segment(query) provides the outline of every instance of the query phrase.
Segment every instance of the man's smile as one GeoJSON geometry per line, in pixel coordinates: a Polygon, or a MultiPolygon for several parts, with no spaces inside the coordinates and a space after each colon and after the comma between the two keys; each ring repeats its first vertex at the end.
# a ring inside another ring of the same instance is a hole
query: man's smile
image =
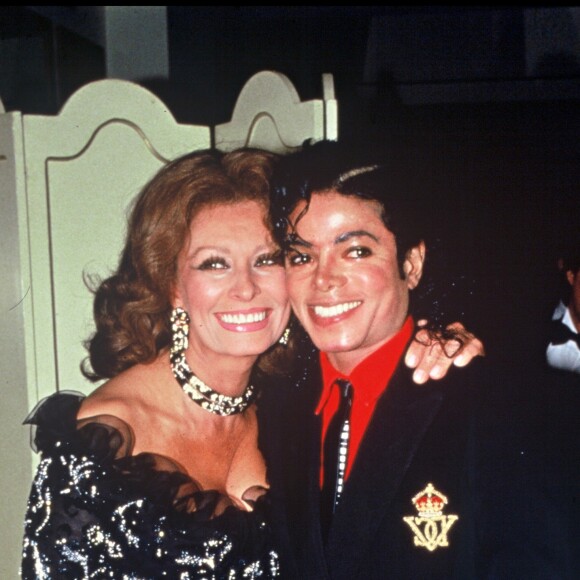
{"type": "Polygon", "coordinates": [[[322,318],[332,318],[341,315],[359,307],[362,303],[362,301],[351,301],[329,306],[316,305],[310,308],[312,312],[314,312],[315,316],[322,318]]]}

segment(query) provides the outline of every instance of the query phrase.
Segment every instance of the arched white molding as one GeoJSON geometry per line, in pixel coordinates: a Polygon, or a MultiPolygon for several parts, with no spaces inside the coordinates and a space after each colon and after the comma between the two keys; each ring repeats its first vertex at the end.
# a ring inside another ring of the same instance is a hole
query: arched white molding
{"type": "Polygon", "coordinates": [[[57,116],[46,116],[28,115],[24,116],[26,130],[37,143],[46,142],[45,148],[55,149],[55,145],[50,140],[62,134],[63,139],[58,139],[58,155],[73,155],[83,147],[98,128],[114,121],[124,122],[137,128],[143,135],[144,140],[154,145],[154,150],[162,157],[170,159],[197,148],[208,147],[210,143],[210,128],[206,126],[181,125],[177,123],[172,113],[160,99],[148,90],[133,82],[116,79],[106,79],[90,83],[80,88],[66,102],[57,116]]]}
{"type": "Polygon", "coordinates": [[[214,139],[216,147],[223,150],[230,150],[245,146],[253,146],[281,153],[286,153],[301,147],[305,140],[310,139],[316,141],[326,138],[326,125],[331,125],[331,135],[337,135],[336,104],[332,79],[332,75],[325,75],[322,80],[329,97],[328,105],[324,98],[302,102],[295,88],[286,75],[272,71],[261,71],[250,78],[242,89],[236,103],[231,120],[227,123],[215,126],[214,139]]]}
{"type": "Polygon", "coordinates": [[[338,103],[335,96],[334,78],[332,74],[328,73],[324,73],[322,76],[323,86],[323,96],[325,116],[325,139],[333,141],[338,141],[338,103]]]}

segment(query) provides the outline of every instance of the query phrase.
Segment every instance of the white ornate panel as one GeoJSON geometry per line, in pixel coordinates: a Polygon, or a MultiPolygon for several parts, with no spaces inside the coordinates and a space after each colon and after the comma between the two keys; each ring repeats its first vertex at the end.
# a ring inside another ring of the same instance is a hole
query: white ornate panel
{"type": "Polygon", "coordinates": [[[28,217],[31,289],[25,305],[31,312],[26,344],[28,368],[35,373],[34,381],[29,380],[29,399],[35,401],[59,389],[91,390],[92,384],[83,381],[78,364],[85,355],[81,342],[89,336],[92,325],[92,296],[83,281],[83,273],[106,276],[116,265],[125,232],[125,218],[130,201],[150,177],[167,161],[193,149],[210,146],[210,132],[208,127],[180,126],[162,102],[140,86],[122,80],[104,80],[87,85],[75,93],[56,117],[27,115],[23,117],[26,178],[26,205],[28,217]]]}
{"type": "Polygon", "coordinates": [[[253,146],[281,153],[287,153],[301,147],[305,140],[310,139],[317,141],[325,138],[335,140],[338,134],[337,123],[337,105],[334,96],[333,76],[329,74],[323,75],[323,99],[301,101],[295,87],[285,75],[272,71],[261,71],[253,76],[244,86],[237,100],[230,122],[215,126],[215,146],[223,150],[230,150],[245,146],[253,146]]]}
{"type": "Polygon", "coordinates": [[[28,272],[26,255],[21,255],[20,240],[26,237],[26,219],[18,213],[16,193],[25,187],[23,163],[22,136],[22,115],[18,113],[0,114],[0,347],[0,441],[0,492],[3,498],[0,504],[0,524],[2,540],[0,544],[0,578],[18,578],[16,573],[22,546],[23,516],[32,473],[32,462],[29,444],[28,430],[22,427],[22,422],[29,409],[29,402],[26,389],[27,377],[24,343],[24,321],[22,303],[28,287],[28,272]]]}

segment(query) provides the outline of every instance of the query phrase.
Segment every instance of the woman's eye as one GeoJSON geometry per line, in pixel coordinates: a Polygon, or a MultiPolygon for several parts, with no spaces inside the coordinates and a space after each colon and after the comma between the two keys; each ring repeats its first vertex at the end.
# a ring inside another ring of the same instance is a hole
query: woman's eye
{"type": "Polygon", "coordinates": [[[210,257],[203,261],[196,269],[201,270],[219,270],[226,269],[228,266],[226,262],[223,258],[215,257],[210,257]]]}
{"type": "Polygon", "coordinates": [[[294,252],[289,253],[287,257],[287,261],[288,265],[293,266],[298,266],[306,264],[310,262],[310,256],[307,254],[294,251],[294,252]]]}
{"type": "Polygon", "coordinates": [[[357,247],[352,248],[348,250],[347,255],[348,257],[357,259],[366,257],[371,256],[372,252],[369,248],[365,247],[357,247]]]}
{"type": "Polygon", "coordinates": [[[283,265],[283,256],[281,251],[277,249],[277,251],[259,256],[256,262],[256,266],[261,267],[266,266],[283,265]]]}

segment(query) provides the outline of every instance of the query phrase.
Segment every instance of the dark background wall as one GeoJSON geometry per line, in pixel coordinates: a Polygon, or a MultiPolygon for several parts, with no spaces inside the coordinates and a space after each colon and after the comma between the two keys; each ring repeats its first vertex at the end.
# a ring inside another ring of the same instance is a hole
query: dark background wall
{"type": "MultiPolygon", "coordinates": [[[[468,297],[464,316],[485,339],[489,351],[525,361],[540,352],[543,325],[558,299],[557,257],[561,243],[580,230],[580,9],[575,7],[250,7],[203,7],[167,6],[168,76],[136,79],[161,97],[182,123],[217,124],[229,120],[238,93],[251,74],[268,68],[286,73],[304,99],[321,97],[321,73],[333,73],[339,105],[339,138],[379,142],[395,154],[408,149],[418,156],[426,169],[426,188],[435,218],[440,219],[452,249],[447,273],[455,280],[463,274],[461,301],[468,297]]],[[[0,11],[0,96],[7,110],[54,115],[74,91],[87,82],[107,76],[107,48],[68,23],[87,14],[80,7],[11,7],[0,11]]]]}

